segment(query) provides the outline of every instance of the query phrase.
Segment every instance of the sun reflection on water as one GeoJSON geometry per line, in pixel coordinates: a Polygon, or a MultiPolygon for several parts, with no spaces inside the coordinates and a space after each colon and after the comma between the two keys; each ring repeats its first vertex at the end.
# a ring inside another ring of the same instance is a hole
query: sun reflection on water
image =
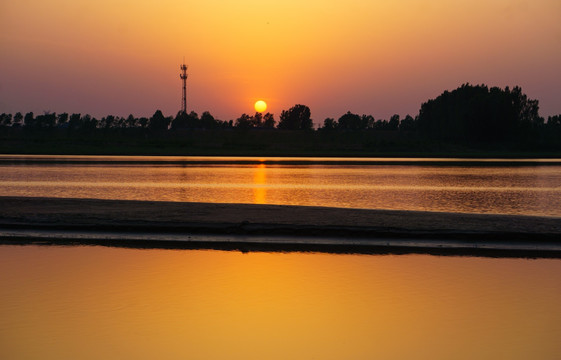
{"type": "Polygon", "coordinates": [[[266,193],[267,191],[266,186],[267,182],[266,169],[266,165],[262,163],[258,165],[254,168],[255,170],[253,177],[253,183],[254,187],[253,190],[254,198],[253,202],[256,204],[266,204],[266,193]]]}
{"type": "Polygon", "coordinates": [[[264,158],[259,163],[181,164],[90,164],[0,165],[0,196],[54,197],[226,203],[245,203],[409,210],[561,216],[561,166],[493,166],[403,165],[369,165],[283,164],[266,163],[264,158]]]}

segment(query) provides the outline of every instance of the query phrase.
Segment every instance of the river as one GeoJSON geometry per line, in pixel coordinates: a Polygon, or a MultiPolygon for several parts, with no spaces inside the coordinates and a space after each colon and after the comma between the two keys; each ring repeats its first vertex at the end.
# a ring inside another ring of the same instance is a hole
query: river
{"type": "Polygon", "coordinates": [[[356,208],[534,215],[561,216],[561,160],[490,160],[456,159],[268,158],[152,157],[24,156],[0,156],[0,196],[52,196],[57,197],[140,200],[303,205],[356,208]]]}
{"type": "MultiPolygon", "coordinates": [[[[420,255],[377,255],[186,250],[137,249],[82,246],[1,245],[0,250],[0,359],[98,359],[102,358],[167,359],[451,359],[561,359],[561,259],[494,258],[420,255]]],[[[339,159],[327,160],[224,158],[24,157],[0,156],[0,196],[32,196],[313,205],[346,207],[561,216],[561,166],[550,161],[482,161],[426,159],[339,159]]]]}

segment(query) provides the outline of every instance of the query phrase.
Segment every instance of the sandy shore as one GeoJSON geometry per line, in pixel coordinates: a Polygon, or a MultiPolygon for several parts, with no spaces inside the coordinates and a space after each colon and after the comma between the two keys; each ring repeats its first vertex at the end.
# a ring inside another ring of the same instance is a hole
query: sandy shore
{"type": "Polygon", "coordinates": [[[291,249],[306,248],[339,247],[344,251],[354,248],[401,249],[409,248],[463,250],[479,251],[496,249],[528,252],[547,252],[552,255],[561,253],[561,219],[546,217],[466,214],[383,210],[371,210],[292,206],[137,201],[44,198],[0,197],[0,242],[5,243],[43,239],[63,241],[77,240],[84,243],[103,241],[107,244],[123,242],[143,242],[145,247],[156,242],[162,245],[183,243],[183,247],[205,247],[211,242],[216,248],[220,244],[248,244],[291,249]]]}

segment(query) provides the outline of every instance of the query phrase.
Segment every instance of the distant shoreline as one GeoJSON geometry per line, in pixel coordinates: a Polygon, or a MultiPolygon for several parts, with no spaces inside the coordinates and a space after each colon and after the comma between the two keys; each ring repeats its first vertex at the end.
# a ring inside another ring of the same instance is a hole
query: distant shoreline
{"type": "Polygon", "coordinates": [[[182,165],[186,164],[193,165],[232,164],[252,165],[256,164],[301,165],[405,165],[480,166],[547,166],[552,165],[561,166],[561,155],[557,158],[505,158],[475,157],[372,157],[361,156],[349,157],[323,156],[206,156],[202,155],[198,156],[134,155],[63,155],[33,154],[0,154],[0,165],[6,164],[126,164],[148,165],[153,164],[182,165]]]}
{"type": "Polygon", "coordinates": [[[297,206],[196,203],[82,199],[0,197],[0,244],[88,244],[142,248],[167,248],[218,249],[248,251],[317,251],[341,253],[423,253],[442,255],[453,255],[539,257],[561,258],[561,219],[556,217],[466,214],[410,211],[353,209],[297,206]]]}
{"type": "Polygon", "coordinates": [[[315,150],[285,149],[281,150],[225,149],[190,148],[182,149],[178,146],[161,144],[159,145],[138,147],[133,145],[129,147],[118,147],[114,145],[95,144],[80,146],[70,146],[55,144],[38,145],[22,143],[13,148],[7,148],[0,146],[0,155],[33,155],[56,156],[149,156],[156,157],[179,156],[252,157],[286,157],[349,158],[455,158],[462,159],[466,158],[481,159],[561,159],[561,151],[510,151],[470,149],[456,150],[452,149],[434,150],[379,150],[375,151],[367,150],[315,150]]]}
{"type": "Polygon", "coordinates": [[[12,128],[0,131],[0,153],[5,154],[80,155],[173,156],[270,156],[293,157],[436,157],[479,158],[561,158],[561,149],[559,145],[544,146],[514,142],[481,143],[441,142],[430,141],[413,135],[397,134],[386,131],[320,131],[253,129],[198,129],[169,132],[123,132],[118,129],[96,129],[89,132],[69,132],[65,129],[48,129],[33,131],[12,128]]]}

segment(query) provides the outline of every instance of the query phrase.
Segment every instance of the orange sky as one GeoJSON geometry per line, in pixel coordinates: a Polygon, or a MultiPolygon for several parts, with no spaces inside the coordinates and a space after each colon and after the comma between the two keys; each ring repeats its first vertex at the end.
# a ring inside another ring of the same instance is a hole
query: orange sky
{"type": "Polygon", "coordinates": [[[530,98],[540,99],[541,116],[561,113],[561,3],[557,0],[514,1],[500,0],[383,0],[235,1],[207,0],[198,2],[174,0],[6,0],[0,6],[0,112],[79,112],[101,117],[107,114],[149,116],[158,108],[168,115],[174,115],[181,107],[181,88],[179,66],[184,56],[189,67],[188,92],[188,109],[201,113],[206,110],[223,120],[235,119],[245,112],[251,114],[255,100],[264,99],[278,120],[281,111],[299,103],[310,106],[314,121],[321,124],[325,117],[338,117],[347,111],[388,119],[393,113],[416,115],[422,102],[468,82],[493,86],[520,85],[530,98]]]}

